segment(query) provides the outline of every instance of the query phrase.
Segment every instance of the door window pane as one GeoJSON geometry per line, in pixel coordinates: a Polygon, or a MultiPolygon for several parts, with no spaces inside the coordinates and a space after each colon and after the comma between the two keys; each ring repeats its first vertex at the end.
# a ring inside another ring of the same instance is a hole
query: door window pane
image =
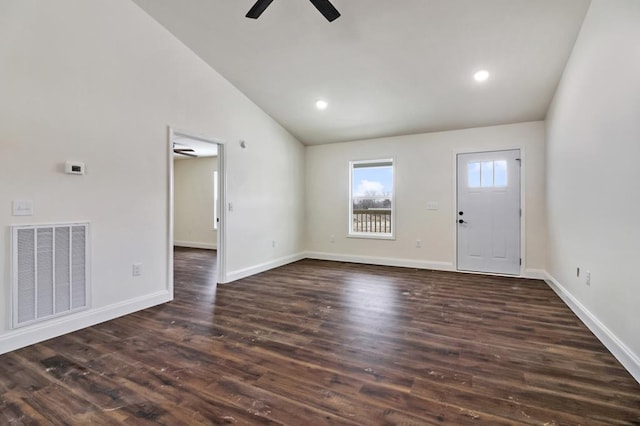
{"type": "Polygon", "coordinates": [[[481,187],[493,187],[493,160],[488,162],[481,162],[481,187]]]}
{"type": "Polygon", "coordinates": [[[480,187],[480,163],[476,162],[468,163],[468,187],[475,188],[480,187]]]}
{"type": "Polygon", "coordinates": [[[468,186],[471,188],[476,188],[507,187],[507,160],[497,160],[495,161],[473,162],[468,163],[468,168],[467,172],[468,180],[468,186]]]}
{"type": "Polygon", "coordinates": [[[507,186],[507,164],[506,160],[500,160],[494,162],[494,186],[499,187],[503,187],[507,186]]]}

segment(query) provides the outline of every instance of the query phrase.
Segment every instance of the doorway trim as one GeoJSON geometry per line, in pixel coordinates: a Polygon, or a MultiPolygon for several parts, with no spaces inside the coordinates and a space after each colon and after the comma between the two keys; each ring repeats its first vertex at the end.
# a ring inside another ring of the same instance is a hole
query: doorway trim
{"type": "Polygon", "coordinates": [[[167,240],[167,265],[168,289],[173,299],[174,283],[174,264],[173,260],[174,254],[174,169],[173,140],[177,137],[183,137],[217,145],[218,149],[217,161],[218,165],[218,216],[219,220],[217,232],[217,255],[216,266],[217,272],[216,283],[224,283],[226,279],[226,236],[227,232],[226,209],[222,207],[226,205],[226,178],[225,144],[222,140],[193,132],[168,126],[167,129],[167,155],[168,177],[167,185],[168,203],[167,240]]]}
{"type": "Polygon", "coordinates": [[[475,149],[471,148],[459,149],[454,149],[452,153],[453,175],[453,197],[451,210],[453,223],[452,232],[454,242],[453,247],[454,271],[461,273],[480,274],[484,275],[507,276],[513,277],[514,275],[495,273],[467,271],[458,269],[458,261],[457,257],[458,249],[457,226],[457,187],[458,183],[457,168],[457,160],[459,154],[487,153],[497,151],[520,150],[521,165],[520,174],[520,207],[521,211],[520,226],[520,254],[522,261],[520,268],[519,277],[527,277],[526,258],[526,219],[527,215],[526,204],[526,147],[517,145],[506,145],[496,147],[475,149]]]}

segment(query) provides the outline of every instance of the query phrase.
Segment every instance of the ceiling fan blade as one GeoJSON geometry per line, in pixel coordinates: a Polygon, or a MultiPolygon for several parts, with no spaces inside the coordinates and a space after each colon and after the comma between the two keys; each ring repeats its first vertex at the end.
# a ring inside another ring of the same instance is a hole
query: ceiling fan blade
{"type": "Polygon", "coordinates": [[[199,156],[194,153],[190,153],[189,151],[193,151],[192,152],[194,151],[190,149],[188,150],[178,150],[174,149],[174,153],[180,155],[182,155],[190,157],[197,157],[199,156]]]}
{"type": "Polygon", "coordinates": [[[272,2],[274,0],[258,0],[249,11],[245,16],[248,18],[257,19],[265,10],[272,2]]]}
{"type": "Polygon", "coordinates": [[[337,9],[331,4],[329,0],[310,0],[313,5],[319,10],[330,23],[341,16],[337,9]]]}

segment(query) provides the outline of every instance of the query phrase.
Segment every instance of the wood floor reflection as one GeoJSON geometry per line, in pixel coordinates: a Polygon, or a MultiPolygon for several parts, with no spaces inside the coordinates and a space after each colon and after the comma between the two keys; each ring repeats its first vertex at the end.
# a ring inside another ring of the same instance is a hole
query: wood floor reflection
{"type": "Polygon", "coordinates": [[[640,386],[542,281],[307,260],[215,288],[215,251],[175,249],[175,301],[0,356],[0,424],[284,424],[293,425],[552,424],[640,424],[640,386]]]}

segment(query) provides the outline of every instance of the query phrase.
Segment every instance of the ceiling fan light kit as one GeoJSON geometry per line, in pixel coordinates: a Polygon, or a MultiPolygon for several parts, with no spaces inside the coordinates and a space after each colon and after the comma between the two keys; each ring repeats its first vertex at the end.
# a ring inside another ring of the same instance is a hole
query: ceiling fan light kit
{"type": "MultiPolygon", "coordinates": [[[[333,6],[329,0],[310,0],[311,2],[322,15],[330,22],[334,21],[336,19],[341,16],[337,9],[333,6]]],[[[245,16],[248,18],[257,19],[266,9],[272,2],[274,0],[258,0],[256,2],[245,16]]]]}

